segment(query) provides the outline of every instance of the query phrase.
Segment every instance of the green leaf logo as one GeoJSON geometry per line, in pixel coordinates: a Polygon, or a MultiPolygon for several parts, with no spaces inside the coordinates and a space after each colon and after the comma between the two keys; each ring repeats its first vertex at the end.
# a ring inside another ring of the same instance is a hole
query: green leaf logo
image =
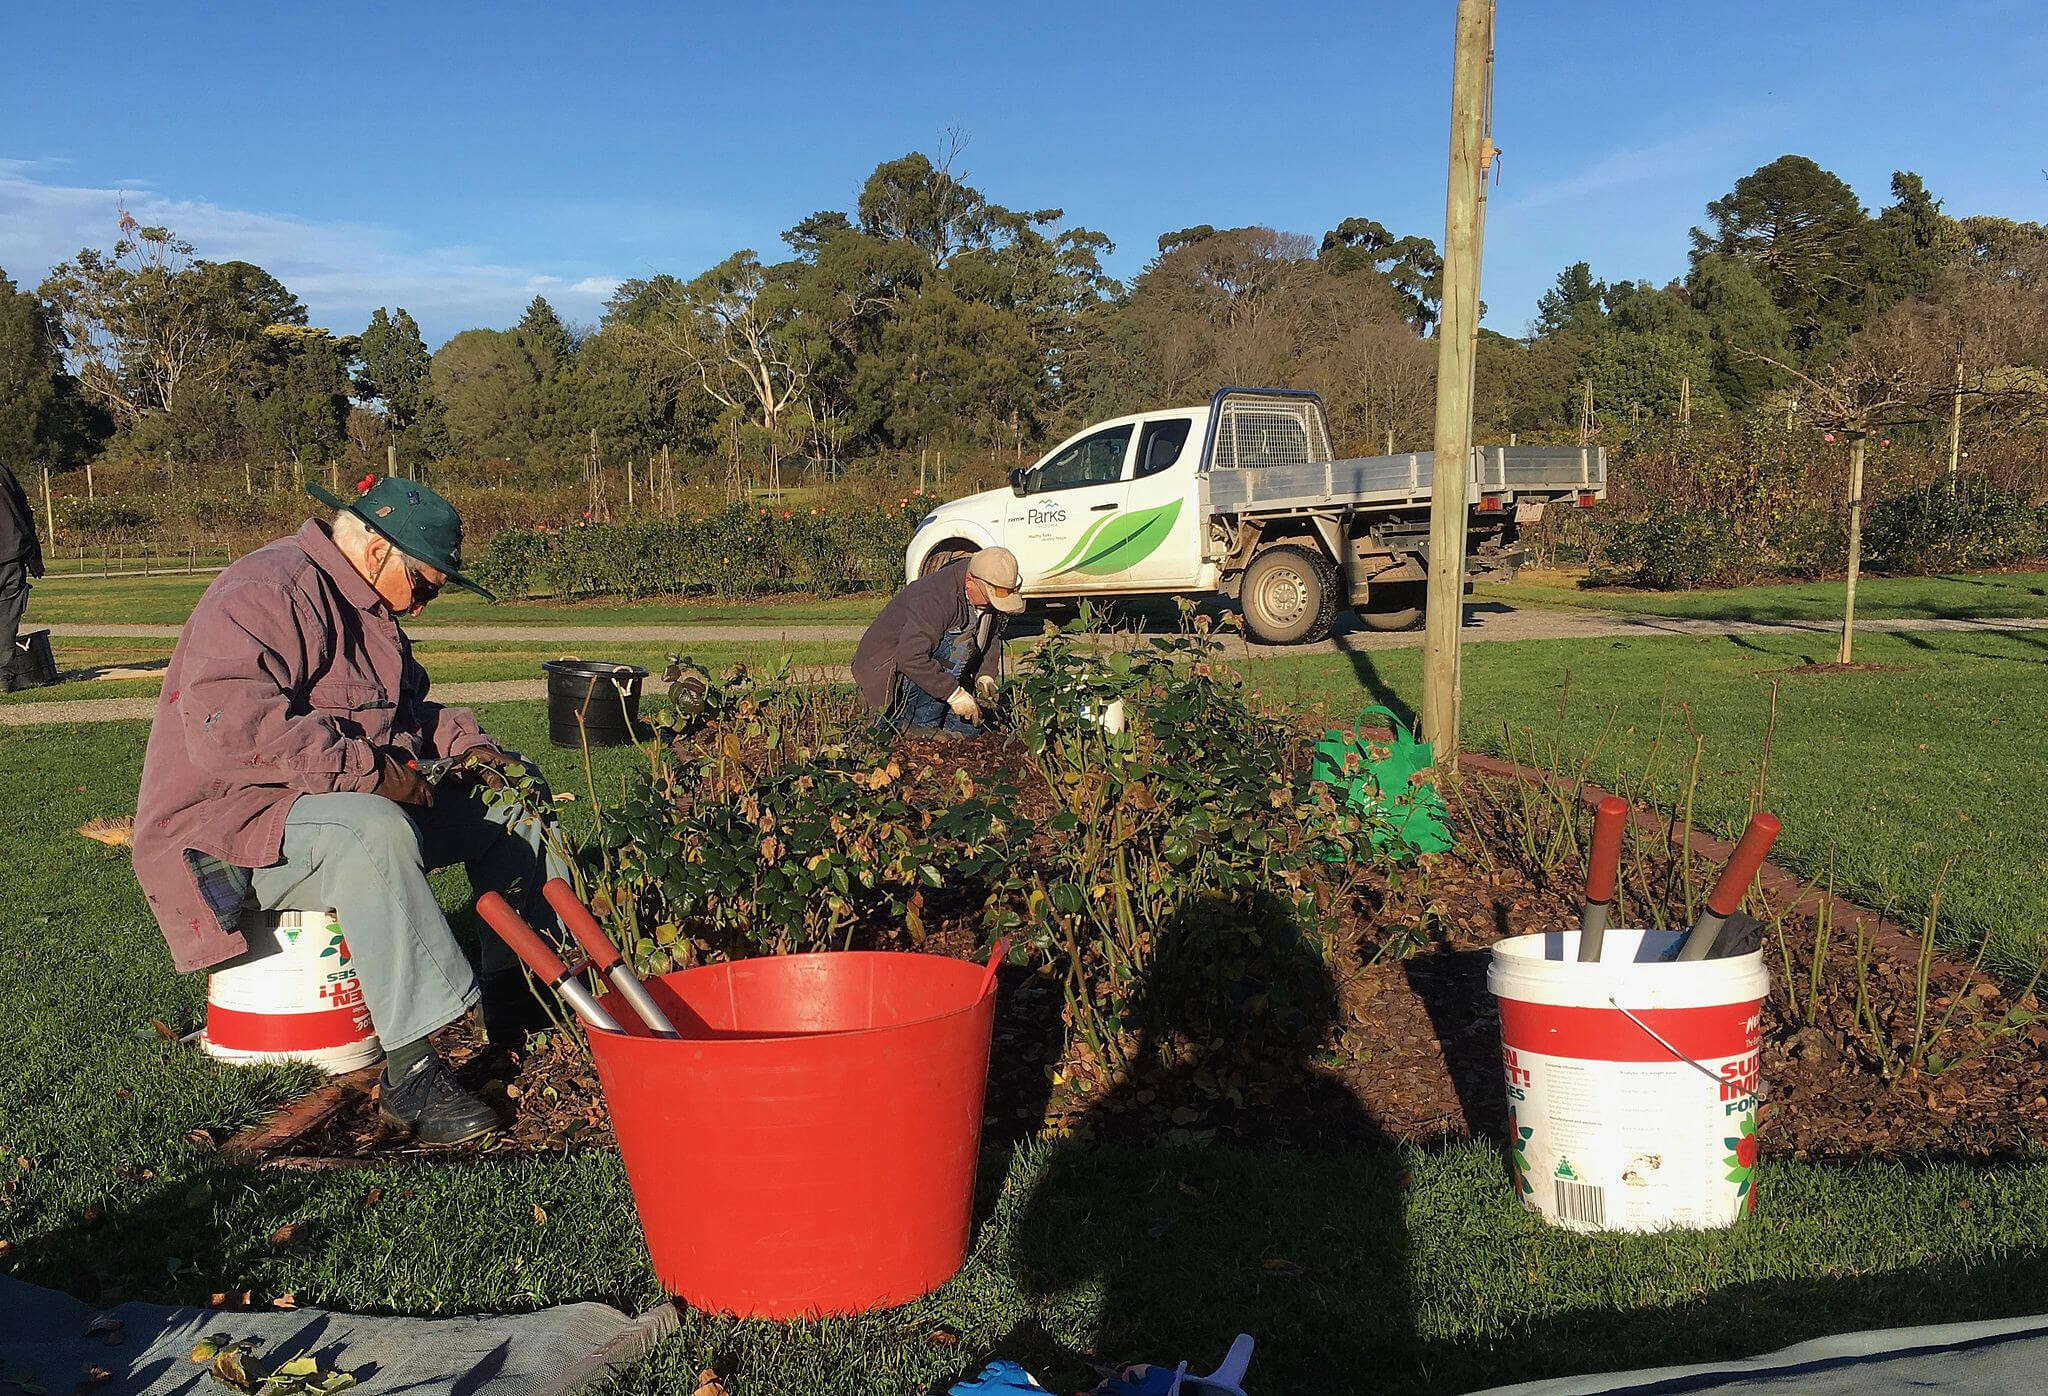
{"type": "Polygon", "coordinates": [[[1090,527],[1072,549],[1047,576],[1054,577],[1076,572],[1099,577],[1125,570],[1152,554],[1169,536],[1183,503],[1177,498],[1167,504],[1121,517],[1105,518],[1090,527]]]}

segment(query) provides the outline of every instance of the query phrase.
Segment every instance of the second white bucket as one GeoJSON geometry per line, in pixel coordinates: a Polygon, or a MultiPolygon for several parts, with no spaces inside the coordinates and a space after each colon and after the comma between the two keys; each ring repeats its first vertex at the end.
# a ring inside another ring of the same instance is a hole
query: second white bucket
{"type": "Polygon", "coordinates": [[[1761,953],[1678,964],[1670,960],[1682,933],[1609,929],[1600,963],[1578,963],[1578,932],[1519,936],[1494,945],[1488,986],[1499,1001],[1514,1181],[1523,1204],[1557,1226],[1580,1231],[1649,1231],[1727,1227],[1753,1210],[1762,1005],[1769,987],[1761,953]]]}

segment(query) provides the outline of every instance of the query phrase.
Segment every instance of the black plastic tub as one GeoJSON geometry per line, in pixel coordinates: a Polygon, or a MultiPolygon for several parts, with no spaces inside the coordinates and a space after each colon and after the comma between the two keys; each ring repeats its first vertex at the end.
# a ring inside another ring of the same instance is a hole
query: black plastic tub
{"type": "Polygon", "coordinates": [[[642,684],[650,671],[635,665],[563,659],[543,663],[548,680],[548,717],[550,742],[557,747],[579,748],[587,741],[590,746],[613,746],[634,742],[642,684]]]}

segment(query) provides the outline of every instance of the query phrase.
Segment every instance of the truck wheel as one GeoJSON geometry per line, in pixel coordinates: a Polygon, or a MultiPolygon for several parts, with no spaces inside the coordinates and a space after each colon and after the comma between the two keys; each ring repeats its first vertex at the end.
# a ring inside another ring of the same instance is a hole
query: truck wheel
{"type": "Polygon", "coordinates": [[[1259,642],[1278,645],[1314,642],[1329,635],[1336,612],[1335,572],[1321,556],[1298,545],[1271,548],[1255,557],[1243,576],[1239,594],[1240,607],[1251,635],[1259,642]]]}
{"type": "Polygon", "coordinates": [[[1367,629],[1384,632],[1408,630],[1420,623],[1425,613],[1427,584],[1423,582],[1407,582],[1371,587],[1367,605],[1355,612],[1367,629]]]}
{"type": "Polygon", "coordinates": [[[979,550],[963,542],[953,540],[935,547],[927,556],[921,566],[920,577],[928,576],[945,566],[979,550]]]}

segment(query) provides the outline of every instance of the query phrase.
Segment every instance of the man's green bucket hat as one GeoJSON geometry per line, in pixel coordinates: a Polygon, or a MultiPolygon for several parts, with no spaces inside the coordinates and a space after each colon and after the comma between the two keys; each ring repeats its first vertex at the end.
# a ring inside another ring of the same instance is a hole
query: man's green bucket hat
{"type": "Polygon", "coordinates": [[[401,553],[447,574],[448,580],[493,602],[497,598],[461,571],[461,522],[459,514],[447,500],[420,482],[393,477],[367,477],[373,480],[353,501],[344,501],[316,481],[306,481],[307,492],[328,506],[354,514],[371,530],[386,539],[401,553]]]}

